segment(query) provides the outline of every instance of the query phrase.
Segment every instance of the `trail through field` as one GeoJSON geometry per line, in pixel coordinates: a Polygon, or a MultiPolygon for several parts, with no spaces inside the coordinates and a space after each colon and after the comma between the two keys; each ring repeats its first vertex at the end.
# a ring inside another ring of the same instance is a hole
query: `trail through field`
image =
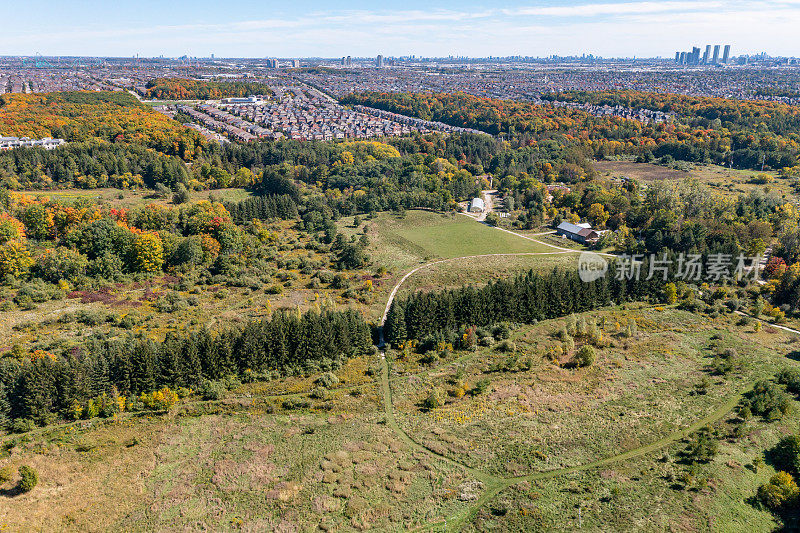
{"type": "MultiPolygon", "coordinates": [[[[414,440],[398,423],[395,416],[389,373],[389,364],[385,356],[385,340],[383,336],[383,326],[397,292],[406,280],[418,271],[437,264],[479,257],[564,254],[582,252],[577,250],[558,247],[502,228],[495,228],[555,249],[555,252],[541,252],[475,255],[451,258],[435,261],[421,265],[407,272],[393,288],[389,296],[380,324],[380,338],[379,342],[381,365],[381,384],[386,423],[407,445],[416,450],[424,452],[449,465],[461,468],[485,485],[480,497],[468,507],[447,517],[436,520],[416,529],[420,531],[441,529],[454,532],[460,531],[467,522],[475,516],[482,507],[502,491],[518,483],[548,479],[572,473],[591,470],[622,461],[636,458],[673,444],[705,426],[719,421],[734,409],[745,394],[751,390],[754,384],[749,385],[737,393],[732,395],[714,411],[690,425],[651,443],[627,451],[623,453],[581,465],[513,477],[501,477],[466,465],[437,452],[414,440]]],[[[781,326],[775,326],[784,330],[800,334],[800,331],[781,326]]],[[[600,254],[612,258],[614,254],[600,254]]],[[[736,312],[743,315],[747,313],[736,312]]]]}

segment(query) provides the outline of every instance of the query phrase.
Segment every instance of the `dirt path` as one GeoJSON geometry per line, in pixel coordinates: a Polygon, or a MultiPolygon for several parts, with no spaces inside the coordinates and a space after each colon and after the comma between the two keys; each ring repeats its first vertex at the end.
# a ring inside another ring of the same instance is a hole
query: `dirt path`
{"type": "MultiPolygon", "coordinates": [[[[381,383],[386,423],[400,439],[413,449],[427,453],[443,463],[463,469],[485,485],[480,497],[469,506],[449,516],[429,523],[419,528],[420,531],[443,528],[446,532],[459,532],[467,522],[473,518],[483,506],[504,490],[520,482],[549,479],[572,473],[591,470],[622,461],[633,459],[661,449],[675,443],[703,427],[721,420],[731,412],[746,393],[752,389],[753,384],[733,395],[715,410],[692,424],[653,442],[626,452],[581,465],[514,477],[505,477],[494,475],[466,465],[436,452],[417,442],[401,428],[396,419],[393,404],[389,372],[389,364],[385,356],[384,348],[383,327],[390,307],[400,287],[410,276],[427,267],[446,262],[479,257],[532,255],[546,255],[570,253],[580,253],[580,250],[557,247],[505,229],[496,228],[500,230],[558,250],[553,252],[538,252],[503,254],[486,254],[444,259],[420,265],[405,274],[392,289],[380,323],[380,333],[381,383]]],[[[781,326],[775,326],[785,330],[800,334],[800,331],[781,326]]],[[[612,257],[612,254],[600,254],[612,257]]],[[[737,312],[743,315],[747,313],[737,312]]]]}

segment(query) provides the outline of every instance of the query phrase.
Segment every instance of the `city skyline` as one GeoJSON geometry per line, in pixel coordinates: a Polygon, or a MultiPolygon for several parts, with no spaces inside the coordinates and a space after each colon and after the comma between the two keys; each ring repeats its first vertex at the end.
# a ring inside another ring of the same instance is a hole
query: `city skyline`
{"type": "Polygon", "coordinates": [[[122,57],[139,56],[248,57],[375,57],[379,53],[386,57],[406,56],[445,57],[452,55],[475,57],[520,55],[538,57],[592,54],[607,57],[669,57],[686,42],[733,43],[736,54],[756,54],[767,50],[771,55],[794,56],[798,54],[787,38],[800,16],[800,0],[768,0],[753,2],[622,1],[584,2],[509,2],[491,7],[477,2],[437,2],[435,6],[414,0],[385,4],[379,10],[360,0],[333,9],[318,1],[300,1],[290,5],[239,0],[222,5],[206,1],[163,3],[146,0],[134,6],[122,5],[109,9],[106,4],[91,0],[52,7],[42,0],[33,0],[4,15],[0,28],[0,55],[64,55],[122,57]]]}

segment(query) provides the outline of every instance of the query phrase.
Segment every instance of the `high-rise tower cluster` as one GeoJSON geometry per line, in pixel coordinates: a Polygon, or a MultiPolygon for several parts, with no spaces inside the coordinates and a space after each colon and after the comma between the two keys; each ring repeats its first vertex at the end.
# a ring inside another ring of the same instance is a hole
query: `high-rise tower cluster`
{"type": "Polygon", "coordinates": [[[727,64],[730,60],[730,51],[731,45],[727,44],[724,47],[722,57],[720,57],[720,51],[721,45],[714,45],[712,50],[712,45],[707,44],[701,58],[701,49],[693,46],[692,51],[686,52],[677,51],[675,54],[675,63],[685,65],[708,65],[727,64]]]}

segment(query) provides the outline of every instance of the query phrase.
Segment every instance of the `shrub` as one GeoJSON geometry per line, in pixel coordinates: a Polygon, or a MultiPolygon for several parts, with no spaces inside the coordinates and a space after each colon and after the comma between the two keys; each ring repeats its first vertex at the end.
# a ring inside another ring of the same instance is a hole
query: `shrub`
{"type": "Polygon", "coordinates": [[[173,203],[177,205],[178,204],[183,204],[189,202],[190,198],[190,194],[187,188],[184,184],[180,182],[176,184],[174,193],[173,198],[173,203]]]}
{"type": "Polygon", "coordinates": [[[483,394],[487,392],[489,388],[491,383],[488,378],[483,378],[477,382],[471,392],[475,395],[479,395],[483,394]]]}
{"type": "Polygon", "coordinates": [[[330,388],[338,384],[340,380],[336,375],[331,372],[326,372],[316,379],[316,383],[325,388],[330,388]]]}
{"type": "Polygon", "coordinates": [[[235,375],[228,375],[223,378],[222,382],[224,386],[228,391],[233,390],[239,388],[242,384],[241,380],[235,375]]]}
{"type": "Polygon", "coordinates": [[[594,362],[596,358],[596,353],[594,347],[590,345],[585,345],[580,348],[575,356],[575,361],[578,367],[586,367],[591,366],[594,362]]]}
{"type": "Polygon", "coordinates": [[[10,464],[0,468],[0,485],[6,484],[12,480],[13,476],[13,471],[10,464]]]}
{"type": "Polygon", "coordinates": [[[775,462],[779,468],[783,470],[796,473],[800,472],[800,436],[796,435],[790,435],[781,439],[772,451],[775,462]]]}
{"type": "Polygon", "coordinates": [[[514,342],[506,339],[497,344],[497,350],[504,352],[516,352],[516,346],[514,342]]]}
{"type": "Polygon", "coordinates": [[[422,401],[422,408],[426,410],[431,410],[443,404],[437,389],[433,389],[426,398],[422,401]]]}
{"type": "Polygon", "coordinates": [[[787,391],[796,394],[800,393],[800,371],[793,369],[786,369],[776,374],[776,380],[777,382],[786,386],[787,391]]]}
{"type": "Polygon", "coordinates": [[[493,345],[494,345],[495,341],[493,337],[489,336],[481,338],[478,342],[479,346],[489,347],[493,345]]]}
{"type": "Polygon", "coordinates": [[[768,483],[760,486],[757,492],[757,499],[766,507],[773,510],[778,510],[796,501],[799,493],[798,487],[790,474],[781,471],[775,474],[768,483]]]}
{"type": "Polygon", "coordinates": [[[320,386],[311,391],[309,396],[314,399],[325,400],[330,398],[330,394],[328,390],[324,386],[320,386]]]}
{"type": "Polygon", "coordinates": [[[502,323],[495,325],[492,330],[492,334],[496,340],[501,340],[510,338],[511,329],[510,325],[506,322],[502,322],[502,323]]]}
{"type": "Polygon", "coordinates": [[[719,445],[718,441],[715,437],[710,427],[707,427],[693,434],[689,441],[687,447],[684,451],[684,455],[691,463],[704,463],[710,461],[717,454],[719,445]]]}
{"type": "Polygon", "coordinates": [[[21,465],[18,470],[21,478],[18,485],[21,492],[29,492],[37,485],[39,480],[37,471],[26,465],[21,465]]]}
{"type": "Polygon", "coordinates": [[[163,389],[149,393],[141,393],[140,400],[147,409],[164,410],[168,410],[178,401],[178,395],[167,387],[164,387],[163,389]]]}
{"type": "Polygon", "coordinates": [[[267,294],[281,294],[284,290],[282,285],[278,284],[274,284],[270,286],[265,290],[267,294]]]}
{"type": "Polygon", "coordinates": [[[775,384],[769,381],[762,380],[755,384],[753,390],[749,393],[747,401],[752,412],[771,420],[777,420],[787,413],[791,405],[789,396],[784,392],[775,384]]]}
{"type": "Polygon", "coordinates": [[[217,381],[204,380],[198,390],[198,392],[203,400],[207,401],[218,400],[223,397],[226,390],[226,387],[221,383],[217,381]]]}
{"type": "Polygon", "coordinates": [[[13,433],[25,433],[31,431],[35,428],[35,424],[33,420],[25,418],[20,418],[15,420],[14,420],[10,427],[10,431],[13,433]]]}

